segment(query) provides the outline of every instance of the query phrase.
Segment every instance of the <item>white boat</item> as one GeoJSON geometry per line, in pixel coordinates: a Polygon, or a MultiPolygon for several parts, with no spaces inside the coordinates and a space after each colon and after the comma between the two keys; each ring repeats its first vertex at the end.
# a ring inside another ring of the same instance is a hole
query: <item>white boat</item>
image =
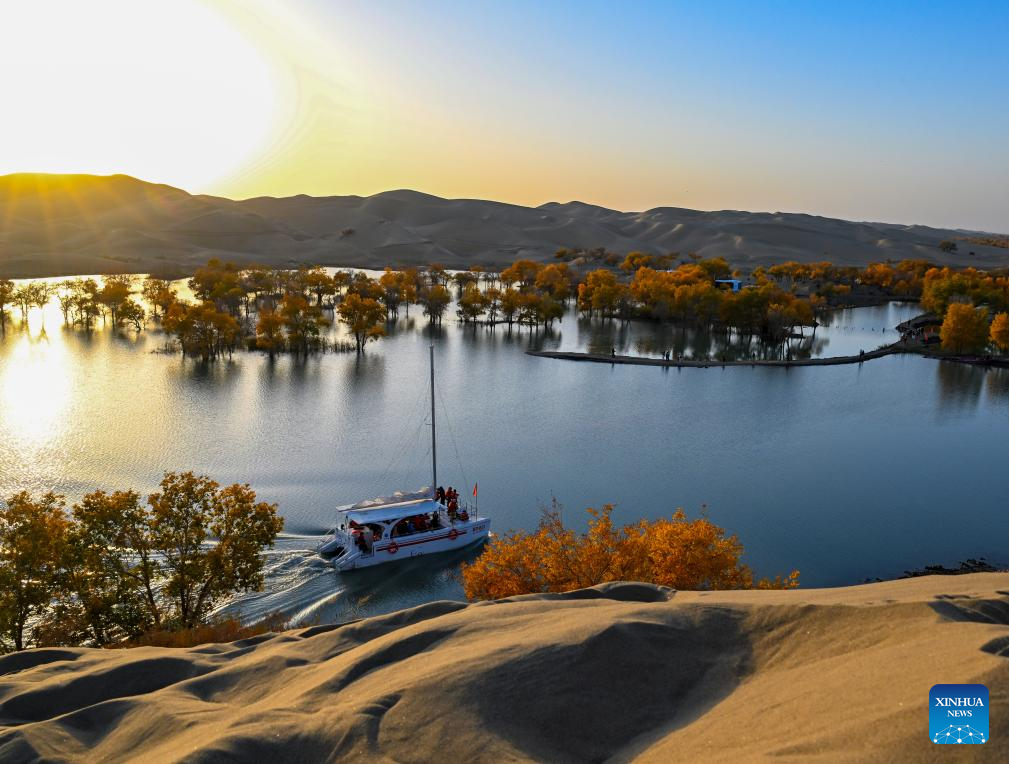
{"type": "Polygon", "coordinates": [[[490,533],[490,519],[478,513],[477,507],[459,501],[456,511],[450,512],[448,507],[435,499],[435,488],[438,484],[435,416],[434,345],[430,349],[431,418],[432,438],[432,486],[429,496],[404,500],[400,498],[364,502],[338,508],[336,526],[317,547],[318,554],[331,559],[333,566],[342,572],[418,556],[458,550],[485,541],[490,533]]]}

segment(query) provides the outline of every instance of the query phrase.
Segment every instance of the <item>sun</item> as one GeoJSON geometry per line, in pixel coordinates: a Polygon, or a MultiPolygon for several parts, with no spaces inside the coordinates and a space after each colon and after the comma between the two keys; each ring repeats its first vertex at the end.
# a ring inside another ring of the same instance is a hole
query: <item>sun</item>
{"type": "Polygon", "coordinates": [[[4,116],[0,123],[0,172],[44,172],[125,173],[198,191],[236,172],[267,149],[278,128],[278,75],[268,56],[217,5],[194,0],[34,0],[5,5],[0,33],[0,70],[4,71],[4,116]]]}

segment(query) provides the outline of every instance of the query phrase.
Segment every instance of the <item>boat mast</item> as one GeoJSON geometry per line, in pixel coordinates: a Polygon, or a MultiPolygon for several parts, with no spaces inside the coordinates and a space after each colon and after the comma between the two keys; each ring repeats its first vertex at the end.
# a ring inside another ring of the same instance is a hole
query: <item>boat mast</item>
{"type": "Polygon", "coordinates": [[[430,344],[430,374],[431,396],[431,442],[432,464],[432,495],[434,496],[438,485],[437,480],[436,436],[435,407],[434,344],[430,344]]]}

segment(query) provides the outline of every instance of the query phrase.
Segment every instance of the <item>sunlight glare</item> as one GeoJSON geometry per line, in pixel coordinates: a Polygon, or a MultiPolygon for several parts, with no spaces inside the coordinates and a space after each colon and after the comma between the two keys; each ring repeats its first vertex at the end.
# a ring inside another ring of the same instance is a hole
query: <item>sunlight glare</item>
{"type": "Polygon", "coordinates": [[[0,172],[55,172],[122,173],[196,189],[237,170],[266,148],[277,127],[274,111],[279,80],[267,56],[221,11],[199,0],[34,0],[30,3],[5,4],[0,36],[0,67],[9,74],[4,79],[5,118],[0,123],[0,172]]]}

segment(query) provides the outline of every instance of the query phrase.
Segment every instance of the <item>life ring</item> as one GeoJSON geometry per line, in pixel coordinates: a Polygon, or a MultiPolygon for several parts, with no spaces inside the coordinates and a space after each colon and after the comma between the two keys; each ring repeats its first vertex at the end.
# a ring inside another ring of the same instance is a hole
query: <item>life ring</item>
{"type": "Polygon", "coordinates": [[[453,541],[460,535],[458,531],[454,528],[452,528],[448,534],[448,538],[453,541]]]}
{"type": "Polygon", "coordinates": [[[388,553],[394,554],[399,550],[399,545],[394,541],[388,545],[386,549],[388,553]]]}

